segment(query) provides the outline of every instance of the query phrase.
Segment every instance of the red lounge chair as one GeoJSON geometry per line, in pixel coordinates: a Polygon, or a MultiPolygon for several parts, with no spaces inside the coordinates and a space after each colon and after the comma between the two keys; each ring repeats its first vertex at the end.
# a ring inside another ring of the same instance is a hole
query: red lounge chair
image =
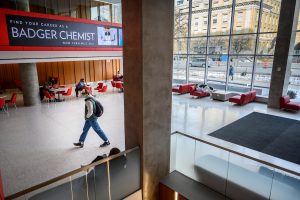
{"type": "Polygon", "coordinates": [[[52,100],[56,101],[55,100],[55,94],[51,94],[46,90],[44,90],[44,97],[48,98],[46,99],[48,102],[52,100]]]}
{"type": "Polygon", "coordinates": [[[210,93],[204,91],[199,89],[198,90],[196,85],[193,86],[191,86],[190,89],[190,94],[191,96],[202,97],[210,96],[210,93]]]}
{"type": "Polygon", "coordinates": [[[123,89],[123,83],[119,82],[116,82],[115,85],[116,89],[117,87],[122,93],[123,89]]]}
{"type": "Polygon", "coordinates": [[[101,88],[97,91],[103,93],[107,91],[107,87],[109,87],[107,85],[103,85],[102,88],[101,88]]]}
{"type": "Polygon", "coordinates": [[[0,98],[0,109],[4,111],[5,112],[6,112],[5,103],[5,99],[4,98],[0,98]]]}
{"type": "Polygon", "coordinates": [[[5,103],[5,104],[9,105],[7,104],[10,104],[14,105],[15,108],[17,108],[16,105],[17,94],[15,93],[13,93],[11,99],[10,100],[6,100],[5,103]]]}
{"type": "Polygon", "coordinates": [[[104,85],[104,83],[103,82],[99,82],[97,87],[93,89],[97,90],[102,89],[102,88],[104,85]]]}
{"type": "Polygon", "coordinates": [[[68,92],[63,92],[62,95],[66,97],[71,97],[73,89],[72,91],[72,87],[69,87],[67,91],[68,92]]]}
{"type": "Polygon", "coordinates": [[[116,85],[115,81],[111,80],[111,83],[112,87],[117,87],[114,85],[116,85]]]}
{"type": "Polygon", "coordinates": [[[92,88],[89,86],[85,86],[84,85],[83,90],[85,90],[85,92],[87,92],[92,95],[92,88]]]}
{"type": "Polygon", "coordinates": [[[256,95],[256,91],[253,90],[253,91],[248,92],[243,94],[234,96],[229,98],[229,102],[234,103],[241,105],[244,105],[250,102],[255,101],[256,95]]]}
{"type": "Polygon", "coordinates": [[[181,84],[183,85],[176,86],[172,88],[172,92],[175,92],[181,94],[190,93],[191,86],[195,86],[197,84],[181,84]]]}
{"type": "Polygon", "coordinates": [[[289,96],[283,96],[281,97],[280,98],[280,109],[283,109],[295,111],[299,111],[300,109],[300,103],[290,102],[290,100],[289,96]]]}

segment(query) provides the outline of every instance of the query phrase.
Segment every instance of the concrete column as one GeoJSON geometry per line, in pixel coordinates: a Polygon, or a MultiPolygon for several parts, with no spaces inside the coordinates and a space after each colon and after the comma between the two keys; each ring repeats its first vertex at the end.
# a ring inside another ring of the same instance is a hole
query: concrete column
{"type": "Polygon", "coordinates": [[[33,106],[38,105],[40,104],[39,87],[38,77],[36,65],[35,63],[23,63],[21,64],[20,65],[20,75],[22,83],[23,96],[24,106],[33,106]]]}
{"type": "Polygon", "coordinates": [[[289,51],[294,49],[294,45],[296,33],[292,30],[296,30],[297,25],[298,21],[299,7],[299,1],[297,4],[297,0],[282,0],[281,5],[280,15],[276,43],[274,56],[273,67],[271,77],[270,91],[269,94],[268,107],[279,108],[279,100],[281,96],[287,94],[287,89],[289,82],[291,63],[292,65],[292,56],[289,56],[289,51]]]}
{"type": "Polygon", "coordinates": [[[169,173],[170,151],[171,113],[171,102],[172,98],[171,94],[172,80],[173,23],[174,5],[174,0],[124,0],[122,3],[124,44],[123,49],[124,84],[125,138],[126,149],[139,145],[142,151],[141,158],[141,180],[144,200],[158,199],[158,184],[160,179],[164,177],[169,173]]]}

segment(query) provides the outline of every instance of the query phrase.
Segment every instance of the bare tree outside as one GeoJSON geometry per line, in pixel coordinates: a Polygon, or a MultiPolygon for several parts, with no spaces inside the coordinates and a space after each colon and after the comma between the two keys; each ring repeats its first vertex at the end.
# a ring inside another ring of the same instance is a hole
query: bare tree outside
{"type": "Polygon", "coordinates": [[[195,40],[191,40],[191,47],[190,47],[192,52],[199,54],[205,54],[206,52],[206,38],[198,38],[195,40]]]}
{"type": "Polygon", "coordinates": [[[174,36],[177,37],[186,37],[188,32],[188,13],[182,13],[183,11],[183,9],[178,9],[180,10],[176,10],[174,16],[174,36]]]}
{"type": "Polygon", "coordinates": [[[250,42],[251,42],[249,37],[245,37],[241,36],[243,37],[233,38],[232,39],[232,49],[231,47],[232,53],[236,54],[240,54],[243,51],[251,50],[251,47],[250,42]]]}

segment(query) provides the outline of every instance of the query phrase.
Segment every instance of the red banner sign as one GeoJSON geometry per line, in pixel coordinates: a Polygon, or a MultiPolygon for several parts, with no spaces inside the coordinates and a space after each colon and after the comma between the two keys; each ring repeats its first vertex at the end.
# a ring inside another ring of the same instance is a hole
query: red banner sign
{"type": "Polygon", "coordinates": [[[67,17],[20,11],[4,9],[0,9],[0,51],[122,51],[122,29],[121,24],[103,22],[67,17]]]}

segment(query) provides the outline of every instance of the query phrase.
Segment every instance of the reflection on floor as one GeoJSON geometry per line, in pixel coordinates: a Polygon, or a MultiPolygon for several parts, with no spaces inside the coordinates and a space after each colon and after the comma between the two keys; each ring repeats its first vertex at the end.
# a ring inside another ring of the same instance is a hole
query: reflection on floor
{"type": "Polygon", "coordinates": [[[101,126],[110,139],[111,145],[100,149],[99,145],[103,142],[91,128],[83,149],[74,148],[72,143],[78,141],[80,135],[84,124],[84,98],[74,98],[68,101],[53,103],[44,103],[40,106],[34,107],[27,107],[9,108],[9,114],[0,111],[0,125],[1,129],[0,140],[0,168],[4,184],[5,196],[11,194],[75,169],[79,168],[81,164],[86,164],[91,162],[97,155],[107,153],[113,147],[117,147],[121,150],[125,150],[124,143],[124,139],[123,94],[115,92],[98,98],[103,105],[105,110],[103,116],[98,120],[101,126]]]}
{"type": "MultiPolygon", "coordinates": [[[[293,113],[275,109],[268,108],[266,104],[256,103],[250,103],[243,106],[233,105],[228,102],[223,102],[211,100],[210,98],[194,99],[189,96],[191,95],[173,95],[172,120],[172,132],[178,131],[204,140],[226,148],[238,152],[248,155],[254,158],[268,162],[284,168],[292,170],[300,173],[300,166],[296,164],[262,153],[254,150],[225,141],[220,139],[209,136],[208,134],[213,132],[247,115],[253,112],[258,112],[298,120],[300,120],[300,113],[293,113]]],[[[194,151],[196,150],[191,147],[196,144],[194,140],[177,139],[177,142],[183,143],[183,145],[176,148],[181,150],[176,153],[180,153],[185,160],[178,163],[186,163],[188,153],[192,155],[191,159],[194,160],[194,151]]],[[[188,167],[187,173],[192,173],[188,167]]]]}
{"type": "Polygon", "coordinates": [[[300,120],[300,114],[287,112],[276,109],[268,108],[266,104],[258,103],[250,103],[243,106],[233,105],[229,102],[224,102],[211,100],[209,97],[198,99],[193,98],[188,94],[184,95],[173,95],[172,116],[172,132],[179,131],[191,135],[195,136],[199,136],[206,135],[243,117],[252,112],[257,112],[269,114],[293,119],[300,120]]]}
{"type": "MultiPolygon", "coordinates": [[[[97,155],[109,152],[110,148],[115,146],[124,151],[124,118],[123,93],[112,92],[99,98],[105,109],[104,115],[99,120],[102,128],[108,135],[112,145],[103,149],[98,148],[101,141],[92,129],[90,131],[83,149],[77,149],[72,146],[73,141],[77,141],[82,129],[84,121],[83,117],[84,107],[84,103],[83,98],[75,98],[65,102],[53,103],[45,103],[37,107],[18,107],[18,109],[10,108],[8,115],[0,111],[0,166],[1,172],[4,182],[5,195],[8,195],[62,174],[69,171],[77,168],[82,164],[86,164],[93,160],[97,155]]],[[[193,99],[188,95],[173,95],[172,120],[172,131],[181,131],[185,133],[197,136],[206,135],[254,111],[282,116],[299,120],[300,115],[267,108],[266,104],[252,103],[242,106],[236,106],[232,105],[228,102],[223,102],[213,101],[209,98],[193,99]]]]}

